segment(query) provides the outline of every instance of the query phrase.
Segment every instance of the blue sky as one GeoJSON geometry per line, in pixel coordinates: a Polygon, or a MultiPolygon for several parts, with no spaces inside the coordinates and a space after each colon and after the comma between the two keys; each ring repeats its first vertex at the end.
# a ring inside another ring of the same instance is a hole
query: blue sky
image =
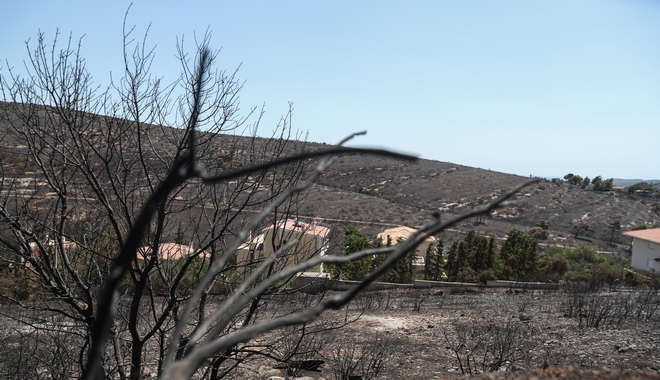
{"type": "MultiPolygon", "coordinates": [[[[218,63],[230,72],[240,65],[238,77],[246,82],[240,99],[243,111],[265,104],[267,112],[259,134],[269,135],[290,101],[295,104],[294,128],[309,132],[309,140],[332,143],[353,132],[367,129],[368,135],[355,141],[354,145],[386,147],[427,158],[522,175],[561,176],[569,172],[586,176],[653,179],[660,177],[660,2],[652,1],[330,1],[134,1],[127,22],[140,34],[151,24],[147,42],[157,47],[153,73],[173,81],[181,67],[174,56],[177,36],[190,41],[210,28],[213,48],[222,48],[218,63]]],[[[108,85],[111,72],[121,73],[122,22],[130,1],[22,1],[3,4],[3,21],[0,25],[0,74],[6,73],[7,63],[19,70],[27,56],[24,42],[42,30],[50,40],[58,27],[63,37],[83,38],[82,52],[97,83],[108,85]]]]}

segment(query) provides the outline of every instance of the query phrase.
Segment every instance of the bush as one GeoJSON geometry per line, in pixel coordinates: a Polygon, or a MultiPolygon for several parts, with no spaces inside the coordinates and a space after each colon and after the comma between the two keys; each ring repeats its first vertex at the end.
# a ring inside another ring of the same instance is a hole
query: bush
{"type": "Polygon", "coordinates": [[[488,269],[480,271],[477,275],[477,278],[478,282],[485,285],[486,284],[488,280],[496,280],[497,278],[493,269],[488,269]]]}
{"type": "Polygon", "coordinates": [[[545,277],[546,281],[556,282],[562,279],[566,273],[570,270],[570,265],[568,261],[565,256],[559,255],[554,256],[546,256],[545,260],[543,261],[542,266],[545,270],[545,277]]]}
{"type": "Polygon", "coordinates": [[[536,239],[542,240],[546,240],[549,236],[549,231],[540,227],[533,227],[528,233],[528,234],[536,239]]]}
{"type": "Polygon", "coordinates": [[[602,254],[598,254],[594,249],[585,243],[580,243],[577,247],[573,248],[568,248],[564,250],[564,254],[570,263],[573,270],[578,270],[584,268],[588,264],[597,264],[604,263],[608,261],[608,257],[602,254]]]}
{"type": "Polygon", "coordinates": [[[648,224],[646,223],[639,223],[631,228],[632,231],[640,230],[644,230],[649,228],[648,224]]]}

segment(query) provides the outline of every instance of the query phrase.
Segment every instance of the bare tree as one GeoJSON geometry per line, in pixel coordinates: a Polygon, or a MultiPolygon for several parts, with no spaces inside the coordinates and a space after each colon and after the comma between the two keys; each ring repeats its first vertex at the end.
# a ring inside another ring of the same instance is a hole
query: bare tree
{"type": "MultiPolygon", "coordinates": [[[[24,79],[11,71],[0,79],[3,96],[2,117],[12,147],[28,153],[12,167],[2,166],[0,220],[3,259],[21,267],[39,281],[45,294],[37,307],[77,326],[71,333],[83,341],[77,347],[78,368],[68,375],[96,379],[108,377],[139,379],[148,366],[165,379],[191,378],[198,371],[208,378],[219,378],[253,355],[268,355],[266,350],[256,350],[247,343],[272,330],[313,323],[327,309],[340,309],[424,239],[464,219],[485,214],[505,204],[513,191],[491,204],[448,221],[433,220],[406,241],[395,246],[361,251],[340,257],[311,255],[293,263],[297,241],[282,242],[276,252],[263,260],[248,263],[236,262],[235,251],[265,225],[276,226],[297,207],[295,194],[303,194],[333,161],[327,157],[312,165],[312,160],[339,154],[370,153],[405,159],[410,157],[383,150],[344,148],[342,143],[323,151],[310,151],[292,140],[289,114],[283,118],[276,135],[264,143],[254,137],[260,118],[250,126],[247,117],[239,115],[238,98],[241,86],[234,73],[212,70],[217,53],[208,50],[208,35],[196,46],[194,58],[189,57],[181,43],[178,49],[183,75],[168,86],[149,72],[155,52],[145,48],[145,42],[132,44],[132,29],[124,31],[124,75],[105,90],[96,85],[84,65],[80,44],[57,51],[57,38],[49,50],[41,33],[34,51],[30,51],[29,74],[24,79]],[[370,255],[387,255],[385,261],[352,289],[334,297],[318,297],[267,313],[263,312],[274,296],[290,292],[284,287],[298,273],[325,263],[343,264],[370,255]],[[194,241],[194,247],[174,263],[158,254],[164,245],[174,239],[194,241]],[[253,139],[241,140],[225,134],[249,126],[253,139]],[[175,96],[178,87],[185,89],[183,96],[175,96]]],[[[17,305],[35,307],[10,297],[17,305]]]]}
{"type": "Polygon", "coordinates": [[[528,342],[532,333],[530,328],[523,323],[508,321],[501,323],[496,322],[484,325],[471,320],[467,322],[451,321],[451,329],[443,329],[443,335],[449,348],[453,353],[462,374],[476,374],[482,372],[490,372],[497,371],[503,368],[515,368],[516,364],[524,361],[528,347],[528,342]]]}
{"type": "Polygon", "coordinates": [[[357,342],[355,338],[343,337],[344,338],[327,339],[326,342],[333,347],[325,357],[334,375],[336,380],[349,380],[353,378],[359,378],[365,380],[375,378],[382,370],[385,362],[395,354],[396,350],[396,342],[394,339],[387,337],[375,339],[362,343],[357,342]]]}

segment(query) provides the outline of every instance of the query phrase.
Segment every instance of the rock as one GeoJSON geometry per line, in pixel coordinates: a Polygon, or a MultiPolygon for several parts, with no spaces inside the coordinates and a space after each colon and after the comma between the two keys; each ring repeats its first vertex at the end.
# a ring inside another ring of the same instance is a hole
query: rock
{"type": "Polygon", "coordinates": [[[427,328],[433,328],[436,327],[432,324],[429,324],[428,323],[427,328]]]}
{"type": "Polygon", "coordinates": [[[269,380],[287,380],[283,377],[279,376],[272,376],[267,379],[269,380]]]}

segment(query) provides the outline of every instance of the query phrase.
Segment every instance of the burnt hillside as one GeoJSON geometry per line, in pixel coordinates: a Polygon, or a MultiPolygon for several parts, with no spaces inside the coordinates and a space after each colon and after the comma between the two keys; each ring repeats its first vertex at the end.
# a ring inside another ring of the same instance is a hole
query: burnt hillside
{"type": "MultiPolygon", "coordinates": [[[[301,197],[298,215],[301,219],[316,217],[325,219],[324,223],[334,227],[336,243],[341,241],[341,227],[353,223],[371,237],[392,225],[418,226],[428,220],[433,212],[440,211],[442,218],[449,218],[462,212],[485,204],[524,181],[524,177],[450,163],[422,159],[412,163],[361,154],[341,156],[309,192],[301,197]]],[[[639,223],[659,224],[660,218],[651,207],[657,200],[639,197],[620,192],[600,193],[563,183],[544,180],[525,189],[516,195],[517,205],[497,211],[480,223],[476,220],[464,222],[451,231],[444,232],[442,237],[450,241],[471,229],[501,238],[513,227],[527,232],[541,219],[551,220],[549,239],[540,242],[547,245],[574,245],[581,241],[587,241],[598,249],[624,257],[630,240],[616,231],[613,246],[608,245],[611,232],[609,225],[615,218],[620,220],[624,231],[639,223]],[[595,233],[575,240],[572,225],[574,220],[584,220],[595,227],[595,233]]],[[[216,170],[235,168],[253,162],[249,152],[266,151],[273,140],[286,137],[259,138],[228,135],[222,138],[222,157],[218,157],[216,170]]],[[[27,149],[7,133],[6,120],[0,120],[0,155],[3,176],[38,177],[38,171],[27,158],[27,149]]],[[[162,149],[154,148],[154,152],[167,152],[167,138],[181,132],[177,129],[152,125],[153,145],[164,144],[162,149]]],[[[293,141],[286,145],[288,154],[305,150],[327,149],[327,144],[293,141]]],[[[103,133],[92,129],[92,133],[103,133]]]]}

